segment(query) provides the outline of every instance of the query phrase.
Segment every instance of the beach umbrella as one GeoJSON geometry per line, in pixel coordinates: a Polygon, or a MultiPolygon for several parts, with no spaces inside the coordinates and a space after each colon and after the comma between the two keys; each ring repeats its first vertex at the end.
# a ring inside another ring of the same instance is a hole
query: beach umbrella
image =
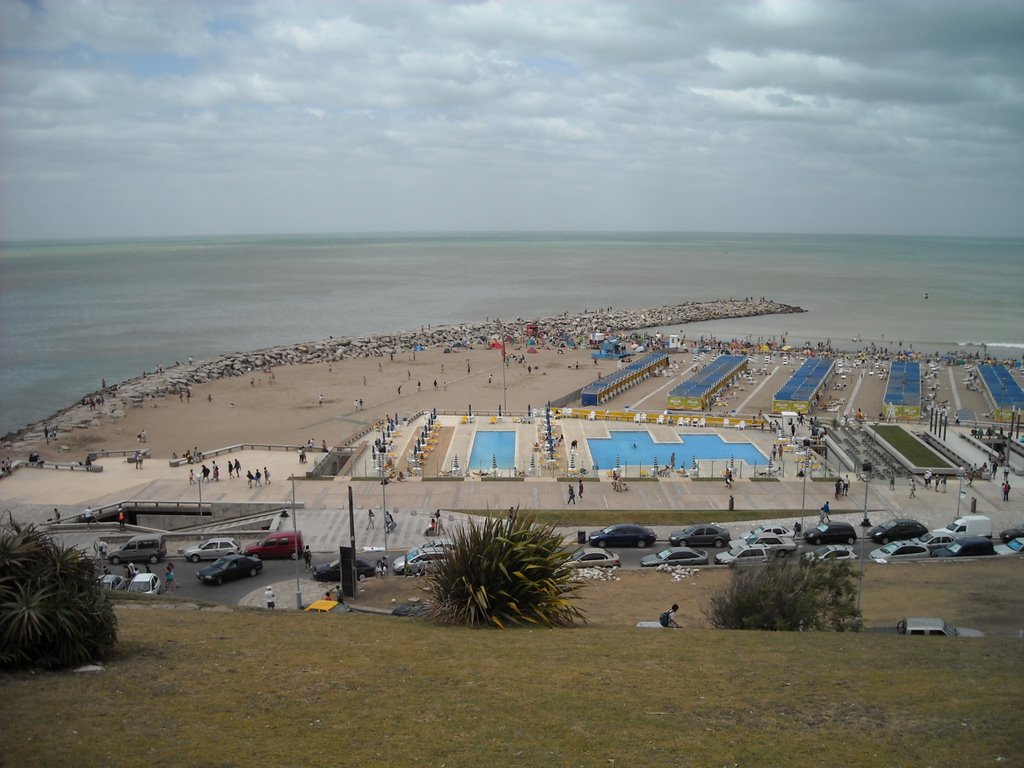
{"type": "Polygon", "coordinates": [[[531,454],[530,467],[531,472],[534,472],[536,469],[536,458],[534,454],[531,454]]]}
{"type": "Polygon", "coordinates": [[[451,472],[456,475],[460,473],[460,469],[458,456],[457,452],[454,456],[451,467],[451,472]]]}
{"type": "Polygon", "coordinates": [[[696,460],[695,454],[692,454],[692,467],[694,470],[698,469],[698,464],[696,460]]]}
{"type": "Polygon", "coordinates": [[[616,455],[615,468],[618,471],[622,470],[621,469],[621,460],[619,455],[618,454],[616,455]]]}
{"type": "Polygon", "coordinates": [[[495,454],[492,454],[492,462],[491,466],[492,472],[496,471],[498,467],[497,463],[496,456],[495,454]]]}
{"type": "Polygon", "coordinates": [[[735,465],[734,456],[733,457],[731,454],[729,463],[730,469],[734,469],[735,465]]]}
{"type": "Polygon", "coordinates": [[[768,464],[768,472],[769,476],[772,474],[773,470],[773,460],[770,456],[768,464]]]}
{"type": "Polygon", "coordinates": [[[569,468],[570,471],[575,471],[576,467],[575,463],[576,455],[576,451],[570,451],[570,455],[569,468]]]}
{"type": "Polygon", "coordinates": [[[655,455],[653,460],[653,464],[652,468],[654,473],[657,474],[659,465],[658,459],[656,455],[655,455]]]}

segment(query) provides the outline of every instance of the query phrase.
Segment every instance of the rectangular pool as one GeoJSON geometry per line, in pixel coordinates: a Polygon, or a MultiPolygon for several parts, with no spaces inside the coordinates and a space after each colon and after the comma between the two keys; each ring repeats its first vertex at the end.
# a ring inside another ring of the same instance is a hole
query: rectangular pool
{"type": "Polygon", "coordinates": [[[749,441],[724,442],[718,434],[679,434],[679,442],[655,443],[648,431],[612,431],[609,438],[588,438],[587,443],[595,465],[602,470],[613,469],[617,462],[622,466],[644,466],[653,465],[656,459],[660,466],[670,465],[674,453],[676,467],[689,466],[693,460],[717,460],[733,458],[751,465],[768,463],[768,458],[749,441]]]}
{"type": "Polygon", "coordinates": [[[477,431],[474,436],[468,468],[471,471],[490,471],[495,465],[500,469],[510,470],[515,466],[516,448],[516,431],[477,431]]]}

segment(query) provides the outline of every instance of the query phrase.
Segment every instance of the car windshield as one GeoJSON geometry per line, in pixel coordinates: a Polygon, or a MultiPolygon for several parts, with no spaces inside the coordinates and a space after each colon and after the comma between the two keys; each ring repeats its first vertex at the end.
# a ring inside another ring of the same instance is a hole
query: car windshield
{"type": "Polygon", "coordinates": [[[232,562],[232,558],[228,557],[222,557],[218,559],[213,563],[213,567],[218,567],[225,568],[232,562]]]}
{"type": "Polygon", "coordinates": [[[822,557],[828,553],[832,551],[831,546],[824,546],[814,549],[814,555],[818,557],[822,557]]]}
{"type": "Polygon", "coordinates": [[[1017,538],[1019,539],[1014,539],[1008,542],[1007,545],[1009,548],[1015,551],[1022,551],[1022,548],[1024,548],[1024,539],[1017,538]]]}
{"type": "Polygon", "coordinates": [[[949,551],[953,553],[957,553],[961,550],[962,546],[959,542],[954,542],[947,547],[949,551]]]}
{"type": "Polygon", "coordinates": [[[406,561],[412,560],[420,554],[421,550],[417,548],[414,548],[407,553],[406,557],[406,561]]]}
{"type": "Polygon", "coordinates": [[[672,555],[674,550],[670,549],[665,549],[657,553],[657,557],[661,559],[667,559],[672,555]]]}
{"type": "Polygon", "coordinates": [[[816,530],[823,532],[828,531],[829,529],[829,525],[825,523],[820,523],[816,528],[816,530]]]}
{"type": "Polygon", "coordinates": [[[896,551],[901,545],[894,543],[890,543],[890,544],[883,546],[880,551],[887,554],[890,554],[896,551]]]}
{"type": "Polygon", "coordinates": [[[145,592],[151,590],[151,585],[150,581],[146,580],[147,581],[134,581],[130,584],[129,591],[140,591],[145,592]]]}

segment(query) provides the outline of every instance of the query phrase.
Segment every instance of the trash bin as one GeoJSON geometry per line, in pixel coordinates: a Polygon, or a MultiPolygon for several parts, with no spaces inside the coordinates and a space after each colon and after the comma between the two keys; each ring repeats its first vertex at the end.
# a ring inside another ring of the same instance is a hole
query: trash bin
{"type": "Polygon", "coordinates": [[[577,533],[577,544],[585,544],[587,540],[586,532],[583,530],[579,530],[577,533]]]}
{"type": "Polygon", "coordinates": [[[977,510],[977,501],[976,497],[972,497],[970,504],[970,510],[971,514],[975,514],[977,510]]]}

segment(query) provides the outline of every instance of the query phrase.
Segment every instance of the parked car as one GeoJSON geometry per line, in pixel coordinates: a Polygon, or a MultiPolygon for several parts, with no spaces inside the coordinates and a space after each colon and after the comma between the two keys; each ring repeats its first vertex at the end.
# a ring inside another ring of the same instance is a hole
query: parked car
{"type": "Polygon", "coordinates": [[[829,543],[840,543],[855,544],[857,537],[856,531],[850,523],[844,522],[826,522],[806,531],[803,535],[806,542],[817,545],[829,543]]]}
{"type": "Polygon", "coordinates": [[[585,547],[579,549],[570,556],[565,563],[566,567],[574,568],[597,567],[621,567],[621,560],[617,554],[610,550],[598,548],[585,547]]]}
{"type": "Polygon", "coordinates": [[[162,590],[162,584],[160,579],[154,573],[141,573],[133,577],[128,587],[128,592],[137,594],[156,595],[162,590]]]}
{"type": "Polygon", "coordinates": [[[920,537],[928,532],[927,527],[918,521],[910,519],[893,519],[870,528],[868,535],[875,543],[885,544],[920,537]]]}
{"type": "Polygon", "coordinates": [[[712,547],[721,549],[730,543],[731,535],[729,531],[723,527],[712,525],[694,525],[669,534],[669,544],[674,547],[682,546],[691,547],[712,547]]]}
{"type": "Polygon", "coordinates": [[[822,545],[809,552],[804,552],[804,558],[809,559],[826,561],[841,560],[853,560],[857,558],[857,554],[853,548],[847,545],[822,545]]]}
{"type": "MultiPolygon", "coordinates": [[[[326,581],[341,582],[340,559],[335,559],[329,563],[321,564],[314,567],[313,574],[313,578],[318,581],[326,581]]],[[[362,581],[367,578],[373,578],[376,574],[376,567],[357,556],[356,563],[357,580],[362,581]]]]}
{"type": "Polygon", "coordinates": [[[245,576],[254,577],[263,569],[263,562],[259,558],[243,555],[234,554],[224,556],[213,563],[200,569],[196,573],[197,578],[204,583],[208,584],[219,585],[225,581],[237,579],[245,576]]]}
{"type": "Polygon", "coordinates": [[[229,554],[238,554],[241,550],[241,546],[238,540],[230,538],[214,538],[195,546],[184,549],[181,553],[186,560],[195,563],[201,560],[215,560],[229,554]]]}
{"type": "Polygon", "coordinates": [[[735,564],[740,565],[760,563],[767,563],[772,556],[772,552],[767,547],[759,545],[748,545],[744,543],[735,546],[728,551],[716,554],[715,563],[730,565],[735,564]]]}
{"type": "Polygon", "coordinates": [[[403,556],[396,558],[391,565],[392,572],[399,575],[408,573],[413,574],[423,573],[428,569],[431,562],[442,559],[447,554],[443,548],[413,548],[403,556]]]}
{"type": "Polygon", "coordinates": [[[660,565],[685,566],[707,565],[709,561],[707,552],[684,547],[671,547],[654,554],[644,556],[640,563],[641,567],[656,567],[660,565]]]}
{"type": "Polygon", "coordinates": [[[1007,543],[1013,539],[1024,537],[1024,523],[1003,530],[1000,534],[1000,538],[1003,543],[1007,543]]]}
{"type": "Polygon", "coordinates": [[[926,545],[913,541],[894,541],[870,552],[869,557],[873,560],[883,562],[898,559],[930,557],[931,551],[926,545]]]}
{"type": "Polygon", "coordinates": [[[108,555],[109,562],[115,565],[125,562],[148,562],[154,564],[166,556],[166,538],[161,534],[146,533],[134,536],[117,549],[112,551],[108,555]]]}
{"type": "Polygon", "coordinates": [[[787,526],[780,524],[770,524],[772,523],[758,526],[750,531],[748,534],[743,537],[745,539],[751,535],[763,533],[769,533],[784,537],[793,537],[793,533],[787,526]]]}
{"type": "Polygon", "coordinates": [[[122,591],[128,588],[128,581],[123,576],[115,574],[104,574],[97,579],[102,589],[113,591],[122,591]]]}
{"type": "Polygon", "coordinates": [[[753,532],[742,540],[742,543],[752,546],[759,545],[767,547],[777,557],[786,557],[791,553],[796,551],[797,547],[796,543],[790,538],[766,532],[756,533],[753,532]]]}
{"type": "Polygon", "coordinates": [[[974,629],[954,626],[940,618],[919,618],[907,617],[898,622],[896,628],[898,634],[913,635],[927,635],[973,637],[984,636],[981,631],[974,629]]]}
{"type": "Polygon", "coordinates": [[[991,540],[983,536],[965,537],[945,547],[931,552],[931,557],[962,557],[995,555],[994,545],[991,540]]]}
{"type": "Polygon", "coordinates": [[[634,524],[617,524],[608,526],[600,531],[590,534],[589,539],[590,544],[597,547],[620,546],[618,547],[629,546],[639,548],[644,548],[654,544],[657,539],[655,532],[642,526],[634,524]]]}
{"type": "Polygon", "coordinates": [[[1024,537],[1018,537],[1004,544],[998,544],[993,547],[997,555],[1005,556],[1008,555],[1017,555],[1024,554],[1024,537]]]}
{"type": "Polygon", "coordinates": [[[946,529],[942,528],[931,531],[919,537],[917,541],[923,544],[933,551],[947,546],[955,542],[958,538],[946,529]]]}
{"type": "Polygon", "coordinates": [[[244,555],[253,556],[263,559],[276,558],[284,558],[297,559],[303,550],[303,540],[301,531],[281,531],[267,536],[257,544],[245,548],[244,555]]]}

